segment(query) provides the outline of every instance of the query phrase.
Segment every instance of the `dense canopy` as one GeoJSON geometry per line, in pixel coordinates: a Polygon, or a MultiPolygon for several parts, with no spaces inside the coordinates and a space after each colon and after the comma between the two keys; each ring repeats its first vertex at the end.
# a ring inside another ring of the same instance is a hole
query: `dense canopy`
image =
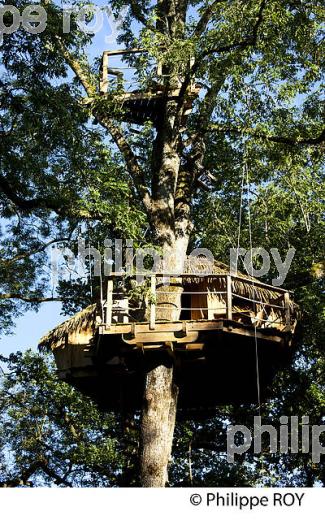
{"type": "MultiPolygon", "coordinates": [[[[138,88],[147,91],[153,83],[152,62],[161,62],[166,73],[163,80],[166,93],[172,91],[174,78],[182,78],[178,99],[166,98],[158,125],[148,121],[142,126],[127,122],[119,101],[122,90],[111,87],[106,97],[99,93],[100,61],[103,46],[96,37],[81,30],[73,16],[70,33],[62,32],[62,5],[46,0],[47,26],[44,32],[32,35],[22,28],[4,36],[1,48],[0,92],[0,322],[2,335],[13,331],[16,318],[46,302],[61,300],[64,312],[70,315],[90,304],[98,288],[98,280],[71,274],[56,287],[52,285],[49,259],[51,246],[68,247],[76,253],[78,237],[104,250],[104,239],[133,239],[135,248],[150,244],[180,261],[195,247],[209,248],[215,258],[229,265],[229,248],[243,247],[277,248],[282,259],[292,247],[296,252],[284,286],[292,290],[303,313],[296,355],[291,367],[277,376],[271,400],[263,405],[264,420],[276,423],[280,415],[309,415],[311,424],[323,424],[325,407],[324,300],[324,141],[322,91],[324,52],[322,25],[324,9],[320,0],[165,0],[151,1],[115,0],[107,2],[119,21],[119,37],[114,46],[145,49],[143,54],[129,56],[121,65],[135,67],[138,88]],[[189,85],[194,81],[201,88],[190,115],[184,120],[184,111],[189,85]]],[[[40,484],[75,485],[137,485],[137,417],[125,418],[104,414],[64,384],[58,382],[48,357],[29,352],[5,358],[0,391],[1,424],[0,485],[40,484]]],[[[170,485],[313,485],[325,482],[324,460],[315,466],[308,455],[245,455],[232,467],[225,460],[224,437],[227,421],[248,425],[257,410],[230,406],[216,411],[216,418],[204,423],[194,420],[176,427],[170,485]]],[[[262,280],[269,283],[278,274],[273,262],[270,271],[262,280]]],[[[15,5],[21,12],[29,2],[18,0],[15,5]]],[[[78,10],[85,2],[73,2],[78,10]]]]}

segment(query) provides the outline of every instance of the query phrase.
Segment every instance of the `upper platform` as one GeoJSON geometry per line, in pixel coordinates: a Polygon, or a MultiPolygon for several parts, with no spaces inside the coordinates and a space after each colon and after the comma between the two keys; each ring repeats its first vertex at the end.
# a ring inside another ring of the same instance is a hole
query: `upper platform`
{"type": "MultiPolygon", "coordinates": [[[[179,98],[181,91],[183,78],[180,76],[172,88],[166,86],[168,76],[163,73],[163,68],[162,64],[157,63],[152,66],[149,77],[144,80],[140,80],[134,73],[134,68],[126,65],[124,59],[133,55],[139,55],[147,53],[142,49],[131,49],[127,50],[105,51],[102,58],[100,86],[99,87],[101,95],[106,96],[110,96],[114,95],[115,100],[120,104],[123,121],[139,125],[143,125],[146,121],[150,121],[156,126],[160,120],[163,108],[167,100],[176,102],[179,98]]],[[[189,87],[185,93],[183,111],[183,125],[192,111],[194,102],[200,93],[201,87],[194,82],[191,82],[189,87]]]]}

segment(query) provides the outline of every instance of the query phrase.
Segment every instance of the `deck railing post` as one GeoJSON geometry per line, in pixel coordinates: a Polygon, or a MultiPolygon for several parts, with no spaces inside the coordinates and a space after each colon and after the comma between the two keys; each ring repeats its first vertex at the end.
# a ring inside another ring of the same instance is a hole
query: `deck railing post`
{"type": "Polygon", "coordinates": [[[162,77],[163,73],[163,66],[162,61],[159,60],[157,63],[157,75],[158,77],[162,77]]]}
{"type": "Polygon", "coordinates": [[[102,64],[102,76],[100,82],[100,91],[102,94],[106,94],[108,90],[108,77],[107,79],[108,71],[108,62],[109,58],[107,53],[103,53],[102,64]]]}
{"type": "Polygon", "coordinates": [[[113,298],[113,280],[109,279],[107,283],[107,287],[106,308],[106,328],[110,328],[112,324],[112,318],[113,298]]]}
{"type": "Polygon", "coordinates": [[[290,295],[287,291],[284,295],[285,314],[285,323],[286,329],[288,329],[289,330],[291,326],[291,321],[290,302],[290,295]]]}
{"type": "Polygon", "coordinates": [[[229,275],[227,275],[227,303],[226,301],[227,309],[227,320],[232,320],[232,277],[229,275]]]}
{"type": "Polygon", "coordinates": [[[150,330],[154,330],[156,325],[156,276],[154,275],[152,276],[151,277],[151,292],[150,296],[151,300],[150,307],[150,330]]]}

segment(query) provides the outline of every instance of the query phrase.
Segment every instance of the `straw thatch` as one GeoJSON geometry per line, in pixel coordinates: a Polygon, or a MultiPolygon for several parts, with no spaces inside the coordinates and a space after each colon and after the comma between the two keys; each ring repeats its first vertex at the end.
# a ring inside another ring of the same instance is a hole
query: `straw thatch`
{"type": "MultiPolygon", "coordinates": [[[[211,276],[209,279],[209,275],[218,275],[225,276],[231,274],[229,267],[225,264],[217,261],[211,262],[202,257],[188,257],[185,263],[184,270],[184,274],[189,274],[192,276],[188,278],[183,278],[183,282],[191,285],[202,283],[202,276],[205,276],[208,283],[213,283],[214,278],[211,276]]],[[[251,276],[238,271],[236,276],[239,278],[233,278],[233,289],[235,293],[248,298],[262,301],[266,303],[277,300],[281,293],[275,288],[273,289],[263,284],[257,279],[251,276]]],[[[225,289],[226,282],[226,278],[221,278],[219,283],[222,288],[221,290],[225,289]]]]}
{"type": "Polygon", "coordinates": [[[42,337],[39,343],[39,348],[44,349],[54,349],[65,345],[68,338],[78,337],[82,337],[86,344],[94,334],[96,330],[100,313],[99,305],[94,304],[89,306],[61,324],[42,337]]]}

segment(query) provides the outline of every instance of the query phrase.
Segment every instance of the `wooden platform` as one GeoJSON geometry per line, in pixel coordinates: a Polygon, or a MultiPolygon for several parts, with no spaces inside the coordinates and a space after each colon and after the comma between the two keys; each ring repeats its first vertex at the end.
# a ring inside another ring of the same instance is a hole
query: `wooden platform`
{"type": "MultiPolygon", "coordinates": [[[[122,110],[121,116],[124,121],[142,126],[145,122],[150,121],[156,126],[161,119],[162,112],[167,101],[178,101],[181,92],[182,82],[181,78],[175,88],[171,89],[167,89],[165,85],[165,77],[162,71],[162,64],[157,63],[155,77],[151,85],[144,90],[138,87],[129,92],[125,92],[121,94],[116,94],[114,99],[121,106],[122,110]]],[[[102,96],[111,96],[113,92],[109,92],[112,82],[116,86],[116,90],[124,90],[125,78],[125,70],[128,67],[120,67],[114,68],[109,66],[113,57],[117,57],[121,59],[134,54],[145,54],[148,52],[143,49],[122,49],[113,51],[105,51],[102,56],[101,75],[99,90],[102,96]]],[[[185,94],[185,101],[183,111],[183,119],[182,124],[185,124],[187,118],[192,111],[194,101],[199,95],[201,86],[192,81],[185,94]]]]}
{"type": "MultiPolygon", "coordinates": [[[[123,120],[134,124],[141,125],[150,120],[156,127],[161,119],[162,111],[167,100],[170,101],[178,101],[180,90],[177,90],[166,95],[163,91],[154,92],[150,93],[138,92],[127,93],[117,97],[123,112],[123,120]]],[[[194,92],[188,93],[186,100],[182,124],[185,124],[187,118],[192,111],[193,103],[199,93],[200,89],[199,88],[194,92]]]]}
{"type": "Polygon", "coordinates": [[[148,274],[143,284],[147,295],[143,305],[134,305],[133,297],[119,288],[125,274],[112,273],[106,281],[101,304],[95,304],[82,311],[52,331],[42,339],[40,345],[49,347],[53,350],[60,378],[92,397],[103,409],[140,411],[147,373],[153,368],[162,364],[174,367],[176,381],[179,386],[179,413],[185,417],[195,410],[203,416],[221,404],[257,403],[257,362],[259,367],[262,399],[267,396],[276,372],[289,362],[294,351],[294,335],[297,322],[296,306],[286,290],[267,285],[244,275],[232,275],[216,266],[215,271],[204,275],[185,273],[176,278],[170,278],[171,287],[162,284],[168,273],[148,274]],[[170,299],[170,289],[182,290],[170,299]],[[178,320],[171,319],[176,306],[178,320]],[[169,320],[163,318],[166,307],[169,320]]]}
{"type": "Polygon", "coordinates": [[[269,329],[259,330],[225,320],[211,322],[181,322],[157,324],[159,331],[149,331],[150,324],[128,325],[113,325],[110,330],[99,327],[96,343],[90,347],[72,345],[68,345],[60,352],[56,349],[55,354],[60,377],[93,398],[105,410],[140,410],[147,371],[160,364],[175,365],[176,380],[180,388],[179,401],[179,410],[184,417],[194,409],[208,414],[217,405],[230,403],[253,403],[257,401],[256,362],[256,339],[257,344],[261,382],[262,396],[265,397],[278,369],[289,361],[292,353],[292,333],[269,329]]]}

